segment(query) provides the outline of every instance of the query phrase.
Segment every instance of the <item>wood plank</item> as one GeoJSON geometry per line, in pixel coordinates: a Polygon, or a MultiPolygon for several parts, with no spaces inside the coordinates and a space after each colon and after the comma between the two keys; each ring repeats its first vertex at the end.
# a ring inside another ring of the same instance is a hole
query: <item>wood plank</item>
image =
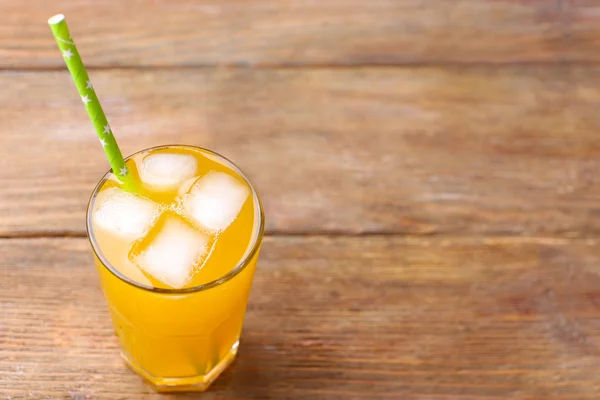
{"type": "Polygon", "coordinates": [[[599,37],[598,26],[600,26],[600,5],[597,1],[591,0],[572,0],[564,1],[560,0],[560,6],[566,10],[564,23],[569,33],[564,37],[564,41],[568,44],[568,50],[566,56],[563,61],[584,62],[596,62],[600,61],[600,55],[592,48],[598,48],[599,44],[599,37]]]}
{"type": "MultiPolygon", "coordinates": [[[[267,232],[297,233],[326,232],[440,234],[503,234],[584,235],[600,233],[600,143],[596,137],[600,127],[600,68],[558,66],[550,68],[524,67],[323,69],[307,70],[249,70],[209,69],[181,71],[95,71],[92,78],[125,154],[157,144],[178,143],[206,146],[231,158],[246,171],[261,193],[267,214],[267,232]]],[[[5,106],[0,109],[0,235],[61,232],[84,234],[84,209],[94,185],[108,167],[68,75],[64,72],[6,73],[0,73],[0,100],[5,106]]]]}
{"type": "MultiPolygon", "coordinates": [[[[207,398],[248,399],[283,398],[287,399],[374,398],[423,399],[597,399],[600,388],[597,372],[600,367],[600,258],[597,239],[482,238],[461,239],[377,237],[362,238],[270,237],[266,239],[251,297],[239,358],[231,369],[218,381],[207,398]]],[[[63,239],[13,239],[0,242],[0,395],[23,398],[160,399],[122,364],[85,238],[63,239]]]]}
{"type": "Polygon", "coordinates": [[[61,12],[66,15],[87,66],[164,66],[221,65],[255,66],[278,65],[378,65],[424,63],[467,63],[550,62],[573,59],[598,59],[595,42],[597,35],[596,6],[592,2],[544,0],[342,0],[259,0],[140,0],[91,2],[80,0],[64,0],[59,9],[52,2],[0,0],[0,9],[6,17],[0,29],[0,68],[64,67],[45,21],[53,14],[61,12]]]}

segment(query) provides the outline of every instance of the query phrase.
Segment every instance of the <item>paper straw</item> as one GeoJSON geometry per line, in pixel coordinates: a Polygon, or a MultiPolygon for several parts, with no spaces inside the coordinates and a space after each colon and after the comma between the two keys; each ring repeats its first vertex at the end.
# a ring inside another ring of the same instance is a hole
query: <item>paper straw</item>
{"type": "Polygon", "coordinates": [[[130,172],[126,164],[98,99],[87,72],[83,64],[78,51],[70,34],[64,15],[59,14],[49,18],[48,22],[64,59],[66,65],[70,73],[98,137],[114,173],[128,191],[134,191],[137,186],[137,182],[130,172]]]}

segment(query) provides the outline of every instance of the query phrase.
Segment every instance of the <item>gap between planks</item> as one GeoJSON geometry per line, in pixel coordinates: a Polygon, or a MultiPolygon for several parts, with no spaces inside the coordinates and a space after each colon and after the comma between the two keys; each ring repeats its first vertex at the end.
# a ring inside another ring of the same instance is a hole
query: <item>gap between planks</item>
{"type": "MultiPolygon", "coordinates": [[[[552,61],[525,61],[491,62],[460,62],[456,61],[432,62],[377,63],[320,64],[261,64],[239,63],[207,64],[173,65],[90,65],[85,68],[89,71],[136,70],[145,71],[166,71],[212,69],[253,70],[303,70],[336,69],[343,70],[369,68],[391,68],[408,69],[431,68],[475,68],[479,67],[508,68],[521,66],[532,67],[549,67],[564,66],[575,67],[579,66],[586,67],[600,67],[600,61],[585,60],[571,61],[558,58],[552,61]]],[[[54,66],[28,66],[16,68],[12,67],[0,66],[0,73],[39,72],[47,72],[66,71],[66,67],[61,65],[54,66]]]]}

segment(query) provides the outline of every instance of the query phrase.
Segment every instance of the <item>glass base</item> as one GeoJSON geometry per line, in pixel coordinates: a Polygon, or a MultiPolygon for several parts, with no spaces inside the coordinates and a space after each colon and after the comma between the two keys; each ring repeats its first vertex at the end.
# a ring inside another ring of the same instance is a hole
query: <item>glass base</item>
{"type": "Polygon", "coordinates": [[[173,378],[163,377],[155,377],[142,368],[133,360],[129,358],[123,351],[121,355],[127,365],[135,372],[152,385],[155,391],[163,393],[171,392],[202,392],[208,389],[209,387],[216,379],[234,360],[238,349],[238,343],[236,343],[222,360],[210,371],[207,374],[194,376],[173,378]]]}

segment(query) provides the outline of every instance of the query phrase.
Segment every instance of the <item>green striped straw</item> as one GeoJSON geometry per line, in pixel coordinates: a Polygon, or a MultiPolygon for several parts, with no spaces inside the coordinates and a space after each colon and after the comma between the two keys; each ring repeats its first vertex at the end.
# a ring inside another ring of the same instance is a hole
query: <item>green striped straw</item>
{"type": "Polygon", "coordinates": [[[98,137],[114,173],[128,191],[135,191],[137,186],[137,182],[126,165],[122,154],[118,146],[104,112],[100,104],[87,72],[83,64],[78,51],[71,37],[64,15],[60,14],[50,17],[48,21],[55,39],[62,54],[66,65],[70,73],[98,137]]]}

